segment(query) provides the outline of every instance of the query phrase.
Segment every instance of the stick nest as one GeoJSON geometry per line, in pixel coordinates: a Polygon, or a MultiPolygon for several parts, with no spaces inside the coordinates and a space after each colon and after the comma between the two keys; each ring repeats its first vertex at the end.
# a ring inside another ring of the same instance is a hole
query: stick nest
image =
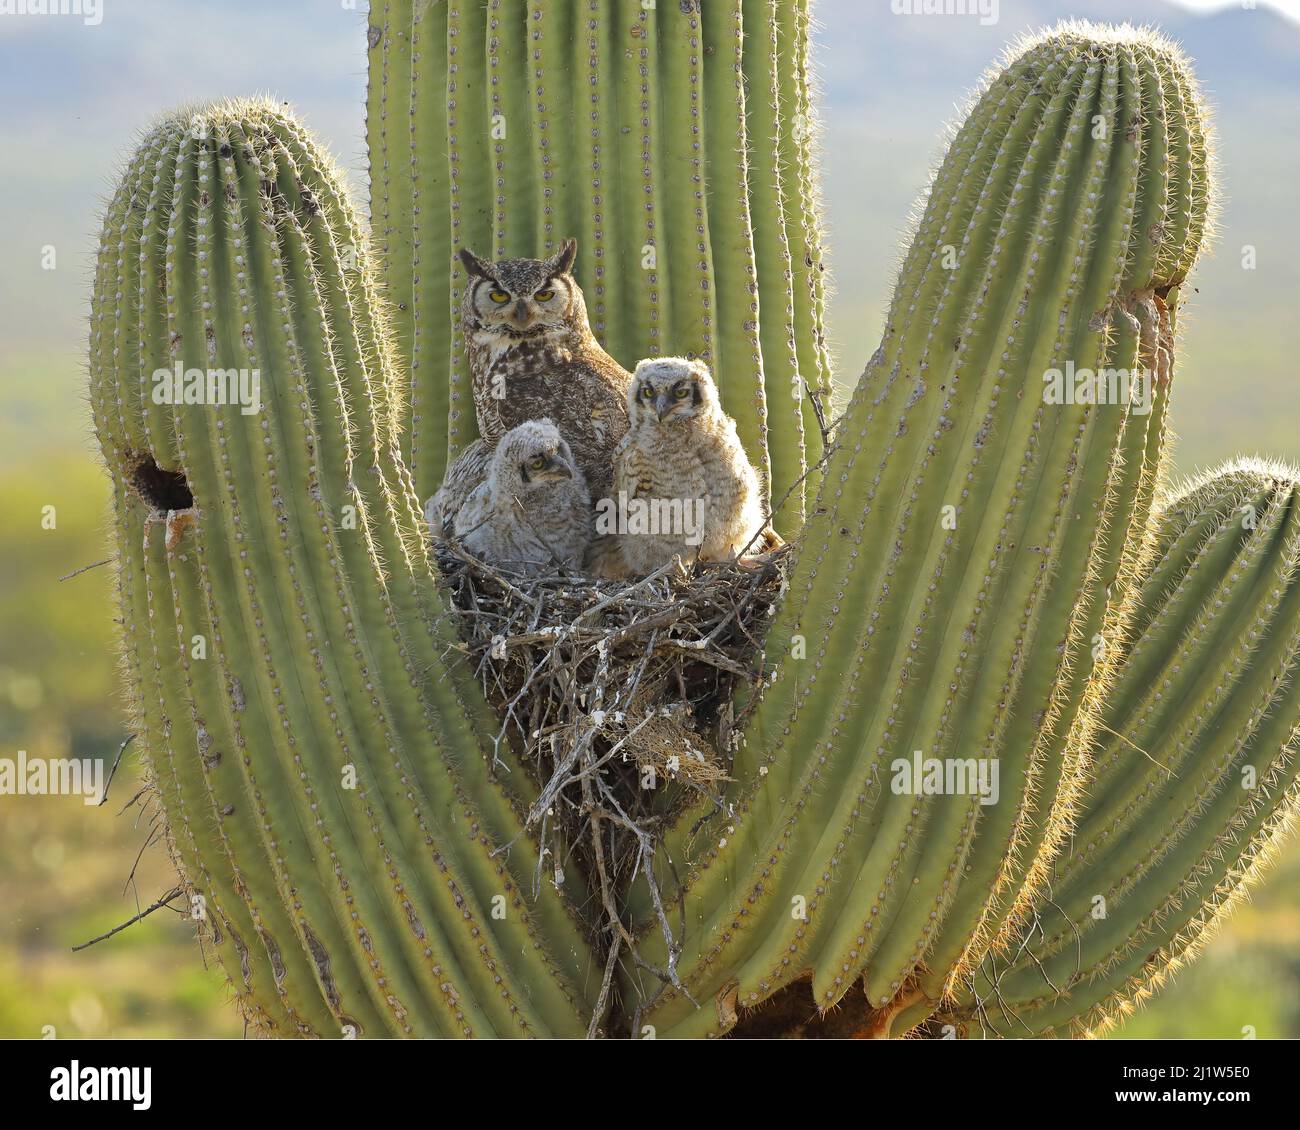
{"type": "Polygon", "coordinates": [[[575,861],[601,906],[594,908],[603,942],[610,947],[609,973],[621,945],[632,947],[631,924],[620,920],[617,894],[640,875],[648,879],[673,958],[659,976],[675,982],[675,940],[650,867],[660,832],[684,806],[702,797],[717,805],[730,772],[732,745],[745,718],[732,707],[738,683],[756,683],[761,677],[761,641],[783,583],[782,550],[746,565],[673,563],[638,581],[602,581],[559,571],[526,578],[501,571],[473,557],[454,540],[438,540],[435,546],[463,648],[487,697],[498,709],[502,724],[493,739],[498,758],[509,744],[520,752],[540,791],[526,818],[538,831],[553,883],[564,885],[566,864],[575,861]]]}

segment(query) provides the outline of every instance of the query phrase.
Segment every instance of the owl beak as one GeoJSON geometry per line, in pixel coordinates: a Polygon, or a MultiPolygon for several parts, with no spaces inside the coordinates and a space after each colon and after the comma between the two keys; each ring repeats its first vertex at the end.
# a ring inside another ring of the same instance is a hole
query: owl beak
{"type": "Polygon", "coordinates": [[[546,468],[551,477],[563,479],[570,479],[573,477],[571,468],[558,455],[553,455],[548,458],[546,468]]]}
{"type": "Polygon", "coordinates": [[[516,301],[512,314],[512,320],[518,327],[523,328],[527,326],[529,319],[529,314],[527,303],[522,298],[516,301]]]}
{"type": "Polygon", "coordinates": [[[656,397],[655,402],[655,406],[658,418],[661,422],[668,417],[672,412],[675,406],[675,400],[667,394],[656,397]]]}

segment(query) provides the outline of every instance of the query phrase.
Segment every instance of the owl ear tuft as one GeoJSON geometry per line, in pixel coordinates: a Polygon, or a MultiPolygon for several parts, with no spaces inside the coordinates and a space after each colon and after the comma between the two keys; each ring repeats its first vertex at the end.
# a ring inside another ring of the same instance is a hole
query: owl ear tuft
{"type": "Polygon", "coordinates": [[[495,281],[490,265],[467,248],[462,247],[457,254],[471,278],[478,277],[495,281]]]}
{"type": "Polygon", "coordinates": [[[570,273],[576,260],[577,246],[577,240],[571,237],[564,241],[559,251],[550,260],[551,275],[556,275],[570,273]]]}

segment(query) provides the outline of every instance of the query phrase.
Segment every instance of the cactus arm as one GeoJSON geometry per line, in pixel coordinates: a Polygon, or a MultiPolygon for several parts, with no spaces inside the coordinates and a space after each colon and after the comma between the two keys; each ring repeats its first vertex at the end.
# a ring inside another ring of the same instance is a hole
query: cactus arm
{"type": "MultiPolygon", "coordinates": [[[[1039,691],[1026,674],[1061,669],[1054,657],[1079,598],[1089,557],[1087,542],[1069,555],[1071,532],[1102,530],[1115,438],[1100,411],[1077,422],[1075,435],[1049,441],[1052,410],[1041,405],[1022,413],[1006,436],[1008,449],[1032,453],[1020,466],[989,474],[986,460],[977,456],[968,470],[962,507],[972,513],[995,511],[1001,497],[1013,500],[1001,521],[982,520],[970,561],[991,576],[1004,569],[1009,575],[997,605],[977,591],[963,595],[963,603],[947,611],[949,622],[966,628],[949,634],[935,662],[953,690],[973,681],[966,673],[971,655],[993,660],[961,702],[955,694],[929,704],[929,716],[920,718],[912,745],[933,733],[947,739],[933,748],[958,757],[986,742],[979,756],[996,758],[1015,792],[999,801],[1023,809],[1029,801],[1023,748],[1009,747],[993,738],[1022,693],[1039,691]],[[1103,510],[1085,522],[1069,523],[1068,516],[1081,504],[1103,510]],[[1017,505],[1045,488],[1055,494],[1042,509],[1017,505]],[[992,671],[1006,670],[1005,678],[989,678],[992,671]],[[1036,436],[1044,437],[1035,459],[1036,436]]],[[[854,973],[872,959],[865,985],[869,1001],[885,1004],[922,956],[958,887],[979,826],[978,801],[900,797],[893,804],[895,813],[909,805],[934,810],[913,866],[927,876],[926,889],[939,891],[933,899],[903,898],[914,873],[894,877],[896,913],[882,911],[875,922],[843,922],[831,948],[854,973]],[[873,933],[888,940],[876,955],[856,939],[873,933]]],[[[1112,147],[1103,142],[1087,157],[1068,143],[1040,184],[1081,186],[1058,210],[1050,196],[1042,201],[1030,247],[1040,247],[1053,228],[1063,247],[1083,251],[1090,245],[1101,264],[1076,306],[1069,265],[1040,285],[1056,288],[1045,309],[1060,309],[1059,326],[1104,302],[1116,240],[1103,239],[1078,197],[1099,187],[1109,168],[1112,147]]],[[[1104,69],[1085,69],[1074,102],[1066,137],[1079,138],[1094,109],[1114,116],[1118,69],[1113,62],[1104,69]]],[[[1104,359],[1104,342],[1075,338],[1074,350],[1058,337],[1045,358],[1030,358],[1024,370],[1030,376],[1071,356],[1090,367],[1104,359]]],[[[978,421],[967,427],[969,447],[979,450],[978,421]]],[[[1035,289],[1036,267],[1026,267],[1023,292],[1035,289]]],[[[928,572],[938,581],[949,566],[941,557],[928,572]]],[[[1015,317],[999,331],[1009,340],[1017,337],[1015,317]]],[[[905,831],[880,835],[886,842],[911,839],[905,831]]],[[[1050,699],[1049,695],[1026,699],[1034,705],[1050,699]]],[[[1048,108],[1044,126],[1059,112],[1048,108]]],[[[909,689],[900,683],[898,701],[909,689]]]]}
{"type": "Polygon", "coordinates": [[[1117,682],[1104,719],[1113,743],[1097,753],[1073,848],[1059,860],[1055,884],[1015,947],[989,957],[961,991],[949,1019],[968,1027],[1012,1034],[1070,1034],[1102,1027],[1146,995],[1197,948],[1263,862],[1296,811],[1300,709],[1290,688],[1300,656],[1300,594],[1295,583],[1300,541],[1295,473],[1283,468],[1250,463],[1224,469],[1176,497],[1164,511],[1155,558],[1141,584],[1142,631],[1117,682]],[[1239,507],[1249,504],[1259,523],[1244,530],[1239,507]]]}
{"type": "MultiPolygon", "coordinates": [[[[1053,799],[1061,796],[1060,806],[1073,801],[1072,783],[1079,775],[1079,752],[1069,740],[1070,717],[1049,705],[1047,716],[1001,714],[994,746],[1002,749],[1001,773],[1014,779],[1022,772],[1027,773],[1026,798],[1020,807],[994,805],[980,812],[979,840],[964,863],[963,875],[919,982],[922,989],[937,1001],[945,983],[979,960],[1025,883],[1032,865],[1061,827],[1053,811],[1053,799]],[[1029,754],[1022,762],[1019,751],[1029,754]]],[[[1150,499],[1142,486],[1156,471],[1142,457],[1156,427],[1154,421],[1144,426],[1133,417],[1109,465],[1092,451],[1081,457],[1081,498],[1135,499],[1127,531],[1121,525],[1066,523],[1060,553],[1065,560],[1092,557],[1093,573],[1088,583],[1098,591],[1125,592],[1124,583],[1117,579],[1120,556],[1145,527],[1150,499]]],[[[1026,664],[1021,692],[1030,701],[1081,703],[1098,668],[1084,656],[1100,635],[1116,634],[1128,613],[1127,605],[1095,599],[1078,603],[1069,622],[1044,616],[1043,641],[1073,639],[1073,662],[1058,673],[1050,663],[1026,664]]],[[[1129,369],[1144,363],[1138,321],[1130,315],[1119,316],[1107,354],[1109,364],[1129,369]]]]}
{"type": "MultiPolygon", "coordinates": [[[[1210,184],[1213,157],[1203,143],[1205,108],[1186,60],[1174,45],[1159,37],[1139,38],[1123,47],[1122,59],[1140,94],[1136,116],[1105,125],[1141,146],[1142,160],[1136,183],[1131,249],[1119,293],[1129,314],[1138,320],[1142,345],[1128,368],[1136,366],[1153,375],[1155,401],[1142,460],[1147,470],[1130,487],[1139,506],[1118,558],[1118,571],[1113,582],[1106,562],[1116,554],[1104,548],[1096,560],[1105,570],[1095,579],[1108,584],[1113,602],[1100,633],[1108,650],[1084,683],[1065,688],[1078,701],[1077,725],[1064,718],[1065,745],[1054,745],[1073,765],[1093,741],[1093,728],[1116,669],[1116,644],[1127,636],[1135,571],[1141,568],[1149,541],[1146,528],[1151,504],[1167,464],[1166,438],[1173,366],[1173,337],[1177,311],[1178,286],[1192,266],[1201,245],[1188,242],[1205,232],[1206,215],[1179,220],[1178,211],[1187,202],[1172,189],[1179,183],[1210,184]],[[1188,117],[1170,117],[1170,106],[1192,109],[1188,117]]],[[[982,953],[987,930],[1002,941],[1014,935],[1042,880],[1048,875],[1058,844],[1032,828],[1002,876],[999,893],[987,904],[976,939],[950,977],[960,977],[982,953]],[[1009,905],[1003,900],[1014,891],[1009,905]]],[[[1192,201],[1208,210],[1208,193],[1192,201]]],[[[1135,451],[1124,457],[1138,459],[1135,451]]]]}
{"type": "MultiPolygon", "coordinates": [[[[441,978],[433,968],[449,959],[438,942],[426,948],[413,921],[409,892],[419,888],[402,854],[392,814],[383,807],[382,773],[366,773],[363,733],[389,747],[394,741],[390,719],[375,697],[364,695],[370,666],[352,618],[354,597],[340,564],[341,541],[357,534],[334,534],[345,505],[354,505],[363,518],[365,503],[353,486],[354,431],[360,424],[341,394],[335,366],[340,360],[330,331],[333,313],[320,290],[320,272],[340,270],[332,243],[319,239],[321,202],[309,197],[273,123],[234,123],[220,140],[247,159],[222,159],[216,189],[248,204],[246,215],[230,215],[227,230],[211,235],[236,268],[242,258],[266,299],[249,313],[250,338],[233,338],[230,323],[217,328],[216,356],[237,358],[243,367],[290,375],[304,386],[308,372],[326,377],[310,406],[277,382],[269,384],[260,444],[252,428],[223,427],[229,461],[219,482],[204,468],[204,448],[214,446],[203,414],[176,412],[182,466],[195,468],[196,497],[225,493],[235,529],[276,531],[276,538],[259,538],[250,545],[235,587],[249,638],[234,656],[246,655],[265,703],[282,703],[279,741],[290,807],[311,851],[331,861],[325,889],[353,961],[371,974],[368,990],[399,1032],[451,1034],[459,1023],[469,1030],[492,1030],[473,1000],[462,1012],[456,1000],[467,989],[463,969],[453,967],[441,978]],[[351,798],[337,785],[349,765],[357,767],[358,783],[351,798]],[[283,491],[281,481],[318,485],[315,492],[283,491]],[[289,536],[305,530],[321,531],[319,538],[289,536]],[[320,647],[325,639],[342,646],[320,647]]],[[[178,256],[175,301],[185,317],[196,305],[178,256]]],[[[430,907],[416,903],[414,921],[430,915],[430,907]]],[[[173,224],[183,231],[184,217],[173,215],[173,224]]],[[[215,293],[224,281],[216,271],[215,293]]]]}
{"type": "MultiPolygon", "coordinates": [[[[246,741],[230,691],[238,681],[229,656],[240,649],[238,623],[218,618],[213,592],[233,593],[234,582],[218,561],[210,563],[200,542],[190,554],[163,555],[155,538],[150,550],[167,571],[185,686],[172,685],[164,692],[167,703],[189,703],[196,737],[193,757],[179,763],[181,773],[191,775],[201,766],[206,776],[206,812],[216,814],[229,862],[252,910],[277,983],[277,992],[297,1027],[334,1033],[352,1018],[335,1007],[334,1022],[326,1027],[320,1010],[333,994],[329,975],[316,967],[312,971],[323,996],[300,991],[312,981],[302,975],[308,949],[288,945],[295,936],[278,904],[293,888],[268,860],[267,846],[256,829],[276,826],[252,769],[245,760],[243,775],[238,767],[246,741]],[[182,631],[204,625],[221,678],[216,684],[189,660],[182,631]],[[255,891],[267,892],[267,898],[255,902],[255,891]]],[[[182,361],[184,342],[209,340],[208,355],[234,356],[218,320],[198,311],[211,311],[219,295],[235,294],[252,274],[247,247],[240,246],[245,263],[236,263],[233,240],[220,241],[222,232],[239,226],[238,199],[221,192],[221,177],[210,153],[221,144],[237,141],[209,126],[210,147],[201,152],[191,135],[178,138],[162,129],[157,135],[176,151],[174,166],[177,180],[166,225],[140,234],[147,279],[167,278],[166,295],[141,287],[141,358],[149,342],[168,341],[171,361],[182,361]],[[176,252],[186,230],[196,243],[198,270],[188,256],[176,252]],[[215,251],[219,242],[227,249],[225,257],[215,251]]],[[[180,409],[151,403],[146,413],[145,451],[164,451],[173,435],[177,456],[185,461],[185,415],[180,409]]],[[[290,831],[270,849],[307,864],[290,831]]],[[[378,1028],[377,1016],[360,1004],[356,1015],[378,1028]]],[[[302,916],[305,903],[291,897],[287,904],[302,916]]],[[[150,620],[165,625],[169,619],[157,609],[150,620]]],[[[285,777],[271,769],[259,784],[285,777]]],[[[162,664],[162,677],[175,676],[170,664],[162,664]]],[[[316,921],[326,920],[320,904],[316,903],[316,921]]],[[[202,867],[209,884],[216,868],[202,867]]],[[[266,999],[254,986],[253,1000],[266,999]]],[[[222,497],[215,484],[209,497],[222,497]]],[[[304,939],[309,928],[299,919],[304,939]]],[[[172,170],[160,170],[161,181],[172,170]]]]}
{"type": "MultiPolygon", "coordinates": [[[[264,928],[260,905],[246,902],[240,876],[226,870],[231,821],[220,823],[206,819],[207,786],[202,770],[204,752],[200,720],[189,714],[172,719],[167,708],[169,684],[179,676],[164,663],[178,643],[159,636],[155,629],[163,620],[151,611],[170,586],[156,547],[144,546],[127,476],[112,462],[114,527],[119,539],[116,578],[121,616],[121,646],[133,727],[148,754],[149,777],[167,814],[167,846],[180,871],[194,879],[185,888],[191,914],[197,914],[242,1009],[259,1030],[293,1031],[293,1016],[273,982],[271,961],[257,959],[247,948],[269,938],[279,923],[264,928]]],[[[158,206],[158,190],[152,177],[165,158],[161,137],[154,137],[137,152],[106,212],[92,304],[91,369],[121,372],[122,379],[114,397],[106,384],[92,386],[92,407],[101,439],[115,433],[143,446],[142,414],[136,413],[148,376],[130,366],[144,321],[157,315],[144,281],[152,275],[144,264],[158,257],[162,227],[153,227],[154,238],[134,253],[133,230],[149,225],[158,206]]],[[[190,639],[179,641],[182,657],[189,657],[190,639]]]]}
{"type": "MultiPolygon", "coordinates": [[[[437,676],[446,642],[410,480],[396,450],[401,402],[360,232],[326,161],[296,125],[269,107],[235,103],[196,114],[206,134],[177,117],[164,122],[146,145],[161,150],[161,207],[147,232],[128,234],[127,257],[143,257],[141,293],[150,296],[127,358],[91,373],[97,420],[109,464],[124,481],[143,452],[183,473],[199,504],[198,524],[156,557],[154,580],[132,574],[123,592],[154,585],[149,609],[169,644],[157,643],[159,692],[172,733],[170,764],[184,815],[174,836],[192,886],[219,872],[237,877],[204,893],[237,928],[238,952],[223,960],[257,1020],[334,1035],[349,1023],[370,1034],[578,1034],[584,1031],[591,957],[577,925],[549,890],[533,906],[523,895],[537,859],[506,793],[489,780],[482,742],[491,714],[465,673],[437,676]],[[186,342],[211,359],[262,373],[263,412],[257,417],[206,405],[112,405],[163,357],[183,358],[186,342]],[[211,642],[213,661],[183,664],[162,656],[198,618],[211,642]],[[243,960],[257,938],[279,958],[243,960]],[[166,263],[149,258],[166,232],[166,263]],[[357,788],[339,787],[348,769],[356,770],[357,788]]],[[[122,543],[143,536],[143,507],[130,499],[122,543]]],[[[101,256],[102,301],[113,264],[101,256]]]]}
{"type": "MultiPolygon", "coordinates": [[[[686,892],[689,928],[681,965],[691,994],[753,1004],[808,971],[820,1007],[832,1005],[864,971],[870,1001],[883,1006],[928,953],[979,831],[968,797],[894,795],[884,781],[893,758],[921,748],[927,756],[961,755],[991,732],[984,757],[1009,757],[996,735],[999,716],[1070,719],[1080,703],[1054,699],[1051,683],[1076,662],[1080,641],[1070,628],[1100,614],[1094,555],[1109,530],[1126,531],[1134,520],[1132,496],[1120,497],[1126,451],[1146,449],[1149,419],[1120,405],[1044,405],[1040,375],[1070,358],[1087,369],[1106,363],[1113,342],[1133,352],[1139,336],[1132,318],[1124,333],[1111,332],[1131,256],[1140,161],[1115,145],[1115,130],[1091,134],[1095,113],[1114,121],[1133,71],[1124,67],[1127,40],[1077,37],[1070,30],[1038,41],[990,87],[953,145],[969,157],[955,191],[940,198],[957,213],[941,231],[961,251],[956,270],[941,270],[943,243],[928,215],[906,264],[886,338],[846,415],[815,516],[789,575],[793,600],[779,613],[766,652],[776,668],[738,758],[728,814],[706,824],[686,892]],[[817,642],[818,658],[852,656],[849,679],[825,693],[815,686],[817,670],[781,655],[785,642],[800,635],[817,642]],[[858,542],[839,510],[882,498],[878,531],[858,542]],[[792,785],[777,753],[805,749],[803,779],[792,785]],[[957,530],[940,531],[939,509],[950,500],[959,507],[957,530]],[[976,651],[981,672],[1002,671],[1002,678],[974,678],[965,666],[976,651]],[[803,895],[810,921],[791,917],[791,901],[803,895]],[[917,679],[919,658],[944,674],[917,679]],[[1047,664],[1053,681],[1023,679],[1047,664]],[[985,443],[1018,456],[980,455],[985,443]],[[975,143],[994,124],[997,144],[975,143]],[[1010,193],[994,190],[999,177],[1011,177],[1010,193]],[[1093,552],[1063,553],[1074,540],[1093,552]],[[864,618],[841,614],[865,603],[864,618]]],[[[666,990],[646,1016],[672,1032],[717,1031],[718,1018],[666,990]]],[[[1073,782],[1063,775],[1046,806],[1045,844],[1053,845],[1064,827],[1073,782]]],[[[1026,805],[1028,779],[1011,756],[1000,804],[1026,805]]]]}
{"type": "MultiPolygon", "coordinates": [[[[157,132],[168,154],[156,173],[163,185],[155,228],[142,231],[140,240],[153,242],[159,229],[167,233],[163,256],[151,261],[146,286],[152,311],[142,322],[137,348],[141,375],[160,360],[181,361],[185,342],[204,342],[211,328],[213,348],[228,344],[218,338],[217,319],[203,313],[212,307],[210,276],[217,266],[212,251],[213,200],[225,200],[212,176],[209,146],[231,143],[207,117],[195,115],[201,129],[186,131],[184,121],[157,132]],[[158,296],[153,282],[166,279],[166,293],[158,296]],[[194,139],[194,131],[205,139],[200,146],[194,139]]],[[[223,691],[238,714],[250,697],[258,701],[274,676],[259,660],[244,660],[256,652],[243,635],[234,568],[217,566],[202,572],[205,589],[230,612],[229,619],[208,614],[207,623],[223,691]]],[[[215,522],[220,516],[238,522],[240,513],[207,460],[216,442],[188,442],[177,410],[149,399],[141,415],[146,427],[142,447],[118,450],[119,459],[129,451],[153,453],[162,466],[179,466],[193,453],[194,472],[187,480],[207,500],[200,509],[215,522]]],[[[257,815],[274,846],[267,853],[275,866],[313,868],[305,839],[284,798],[294,786],[283,766],[291,764],[293,751],[279,732],[274,736],[278,757],[254,768],[245,761],[248,803],[261,803],[257,815]]],[[[327,898],[313,888],[289,905],[303,951],[315,954],[345,951],[348,945],[327,898]]],[[[371,1000],[363,987],[337,1015],[372,1031],[385,1029],[387,1009],[370,1010],[371,1000]]],[[[315,961],[325,998],[337,1008],[339,991],[352,988],[344,971],[334,980],[328,962],[315,961]]],[[[242,437],[224,437],[220,456],[228,482],[231,475],[231,444],[242,444],[242,437]]],[[[224,794],[220,808],[195,818],[212,820],[246,798],[224,794]]],[[[216,750],[224,759],[246,749],[246,731],[240,727],[229,750],[216,750]]],[[[257,856],[240,863],[249,882],[261,870],[257,856]]],[[[168,700],[173,716],[185,712],[184,698],[168,700]]],[[[235,327],[241,326],[249,315],[241,308],[235,327]]],[[[251,280],[255,270],[247,262],[242,265],[251,280]]],[[[242,331],[234,333],[243,354],[242,331]]],[[[202,546],[194,546],[201,563],[204,559],[202,546]]],[[[138,503],[131,524],[139,526],[138,503]]]]}

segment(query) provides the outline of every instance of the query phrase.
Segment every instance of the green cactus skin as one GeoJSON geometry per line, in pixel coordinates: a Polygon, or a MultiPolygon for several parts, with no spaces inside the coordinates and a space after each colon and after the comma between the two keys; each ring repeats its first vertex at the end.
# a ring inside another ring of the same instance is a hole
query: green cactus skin
{"type": "Polygon", "coordinates": [[[806,472],[824,453],[811,394],[829,406],[830,381],[810,102],[809,0],[670,0],[648,6],[619,0],[490,0],[486,3],[376,0],[370,16],[370,83],[367,102],[374,232],[393,313],[394,343],[410,377],[405,449],[421,497],[436,490],[448,460],[477,435],[456,308],[465,275],[451,253],[462,244],[495,256],[544,254],[572,234],[580,240],[576,274],[586,294],[593,330],[604,347],[630,369],[640,357],[670,353],[699,355],[709,362],[743,441],[779,501],[791,493],[777,524],[791,534],[802,521],[806,472]]]}
{"type": "Polygon", "coordinates": [[[91,389],[97,433],[114,485],[124,652],[137,722],[169,818],[171,845],[235,992],[253,1024],[272,1033],[457,1035],[582,1034],[590,1008],[592,954],[566,906],[551,890],[528,899],[536,857],[508,794],[491,779],[485,738],[495,723],[469,677],[444,658],[448,642],[436,628],[435,588],[419,528],[416,498],[397,450],[400,389],[362,235],[333,168],[293,120],[269,104],[234,103],[173,115],[146,135],[107,211],[92,306],[91,389]],[[151,373],[176,365],[260,371],[262,410],[247,415],[236,405],[154,403],[151,373]],[[164,543],[137,488],[159,503],[140,467],[184,474],[198,513],[164,543]]]}
{"type": "MultiPolygon", "coordinates": [[[[667,843],[677,870],[688,869],[682,977],[700,1009],[676,989],[662,990],[642,1018],[662,1035],[717,1034],[747,1007],[809,973],[817,1006],[828,1009],[860,982],[873,1006],[884,1008],[921,972],[942,983],[1000,930],[985,917],[1016,912],[1069,825],[1088,727],[1070,728],[1089,700],[1089,631],[1119,617],[1123,546],[1144,533],[1158,465],[1164,411],[1141,414],[1124,405],[1045,405],[1042,376],[1053,365],[1157,370],[1156,398],[1168,400],[1172,323],[1166,304],[1196,257],[1201,218],[1178,214],[1193,198],[1170,187],[1205,181],[1198,99],[1176,54],[1149,36],[1067,27],[1023,46],[990,81],[954,140],[901,272],[883,341],[839,426],[822,491],[789,570],[789,594],[764,644],[771,673],[737,755],[726,811],[678,823],[667,843]],[[998,758],[1002,796],[988,809],[968,796],[894,794],[888,786],[891,761],[920,748],[926,757],[998,758]],[[944,506],[956,507],[955,529],[943,527],[944,506]],[[943,969],[926,959],[945,951],[943,969]]],[[[642,942],[649,960],[663,962],[662,940],[651,930],[642,942]]]]}
{"type": "Polygon", "coordinates": [[[1069,846],[1057,858],[1050,891],[1015,944],[991,955],[959,990],[944,1019],[968,1035],[1075,1035],[1102,1030],[1150,994],[1209,937],[1293,819],[1300,794],[1300,701],[1293,688],[1300,650],[1300,478],[1293,469],[1250,460],[1227,466],[1182,489],[1161,510],[1155,547],[1145,566],[1120,676],[1108,689],[1086,788],[1069,846]]]}

